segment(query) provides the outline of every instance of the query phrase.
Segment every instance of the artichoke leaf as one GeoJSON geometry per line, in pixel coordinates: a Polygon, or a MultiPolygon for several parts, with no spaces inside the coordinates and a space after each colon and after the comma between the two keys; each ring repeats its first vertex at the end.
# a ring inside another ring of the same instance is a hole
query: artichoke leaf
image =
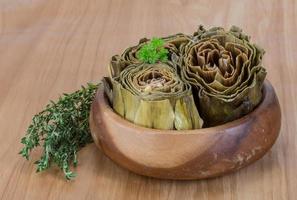
{"type": "Polygon", "coordinates": [[[136,113],[134,123],[140,125],[150,128],[163,129],[174,129],[174,112],[169,100],[165,99],[167,100],[153,101],[149,101],[141,100],[138,108],[136,113]]]}
{"type": "Polygon", "coordinates": [[[113,100],[112,104],[113,108],[118,114],[123,116],[125,112],[125,108],[124,99],[122,95],[122,86],[116,82],[114,81],[112,81],[113,96],[113,100]]]}
{"type": "Polygon", "coordinates": [[[121,88],[122,95],[124,103],[125,112],[124,115],[127,120],[131,121],[135,121],[135,116],[138,110],[139,105],[140,103],[140,99],[139,97],[134,95],[130,92],[127,90],[123,88],[121,88]]]}
{"type": "Polygon", "coordinates": [[[180,99],[176,101],[175,110],[175,125],[176,129],[180,130],[184,130],[201,128],[203,124],[203,120],[200,117],[195,105],[194,101],[193,96],[187,96],[185,97],[180,99]]]}

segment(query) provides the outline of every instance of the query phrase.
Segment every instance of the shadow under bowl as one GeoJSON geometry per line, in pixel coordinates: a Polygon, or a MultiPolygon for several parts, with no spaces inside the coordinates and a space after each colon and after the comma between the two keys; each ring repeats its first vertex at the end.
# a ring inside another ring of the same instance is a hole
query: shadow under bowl
{"type": "Polygon", "coordinates": [[[97,93],[91,107],[90,118],[90,126],[93,139],[96,144],[104,153],[108,157],[121,166],[135,173],[156,178],[186,180],[208,178],[218,176],[235,171],[250,164],[259,159],[270,149],[276,140],[279,134],[281,123],[281,113],[278,100],[272,85],[266,80],[263,89],[263,99],[256,109],[239,119],[226,123],[222,125],[208,128],[178,131],[179,130],[160,130],[141,127],[126,120],[114,112],[110,106],[102,88],[98,89],[97,93]]]}

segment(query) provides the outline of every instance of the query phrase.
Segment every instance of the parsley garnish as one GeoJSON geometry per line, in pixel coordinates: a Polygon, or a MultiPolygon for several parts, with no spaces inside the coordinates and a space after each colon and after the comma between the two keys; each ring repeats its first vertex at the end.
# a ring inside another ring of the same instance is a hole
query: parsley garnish
{"type": "Polygon", "coordinates": [[[164,62],[166,62],[168,59],[168,50],[164,48],[164,40],[157,38],[153,38],[153,39],[143,46],[141,48],[137,53],[137,55],[136,55],[139,60],[146,63],[153,64],[159,61],[164,62]]]}

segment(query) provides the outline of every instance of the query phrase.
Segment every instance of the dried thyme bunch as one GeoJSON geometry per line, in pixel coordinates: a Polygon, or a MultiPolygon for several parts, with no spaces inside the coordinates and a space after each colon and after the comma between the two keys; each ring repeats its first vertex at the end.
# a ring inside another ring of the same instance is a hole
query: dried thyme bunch
{"type": "Polygon", "coordinates": [[[64,172],[65,176],[68,180],[73,178],[77,175],[69,169],[72,162],[74,168],[77,164],[77,152],[84,146],[92,141],[92,138],[90,134],[88,117],[91,103],[95,93],[99,85],[89,84],[85,87],[82,86],[82,89],[70,94],[63,94],[57,102],[50,102],[43,111],[33,117],[32,122],[27,131],[26,136],[22,138],[21,143],[25,145],[20,152],[21,155],[27,159],[29,159],[30,153],[34,148],[42,145],[43,151],[41,158],[34,163],[37,164],[37,172],[43,171],[49,168],[52,164],[56,164],[64,172]]]}

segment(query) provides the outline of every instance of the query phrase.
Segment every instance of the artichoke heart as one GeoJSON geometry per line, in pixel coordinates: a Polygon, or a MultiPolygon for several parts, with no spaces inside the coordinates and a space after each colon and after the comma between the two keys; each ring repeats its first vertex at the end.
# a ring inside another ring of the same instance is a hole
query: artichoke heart
{"type": "Polygon", "coordinates": [[[180,62],[182,78],[193,86],[198,95],[194,97],[199,103],[198,109],[207,126],[219,125],[238,118],[246,114],[254,109],[258,105],[262,98],[262,87],[266,72],[262,65],[262,57],[265,51],[249,41],[249,36],[245,35],[240,28],[233,26],[228,32],[220,27],[215,27],[207,30],[200,26],[193,36],[193,40],[181,48],[182,54],[179,61],[180,62]]]}
{"type": "Polygon", "coordinates": [[[107,95],[115,111],[124,118],[136,124],[150,128],[161,129],[175,129],[179,130],[192,129],[197,129],[202,127],[203,121],[200,117],[194,101],[190,84],[183,82],[177,72],[177,69],[169,62],[165,63],[149,64],[144,63],[128,65],[117,77],[104,79],[104,83],[107,95]]]}

